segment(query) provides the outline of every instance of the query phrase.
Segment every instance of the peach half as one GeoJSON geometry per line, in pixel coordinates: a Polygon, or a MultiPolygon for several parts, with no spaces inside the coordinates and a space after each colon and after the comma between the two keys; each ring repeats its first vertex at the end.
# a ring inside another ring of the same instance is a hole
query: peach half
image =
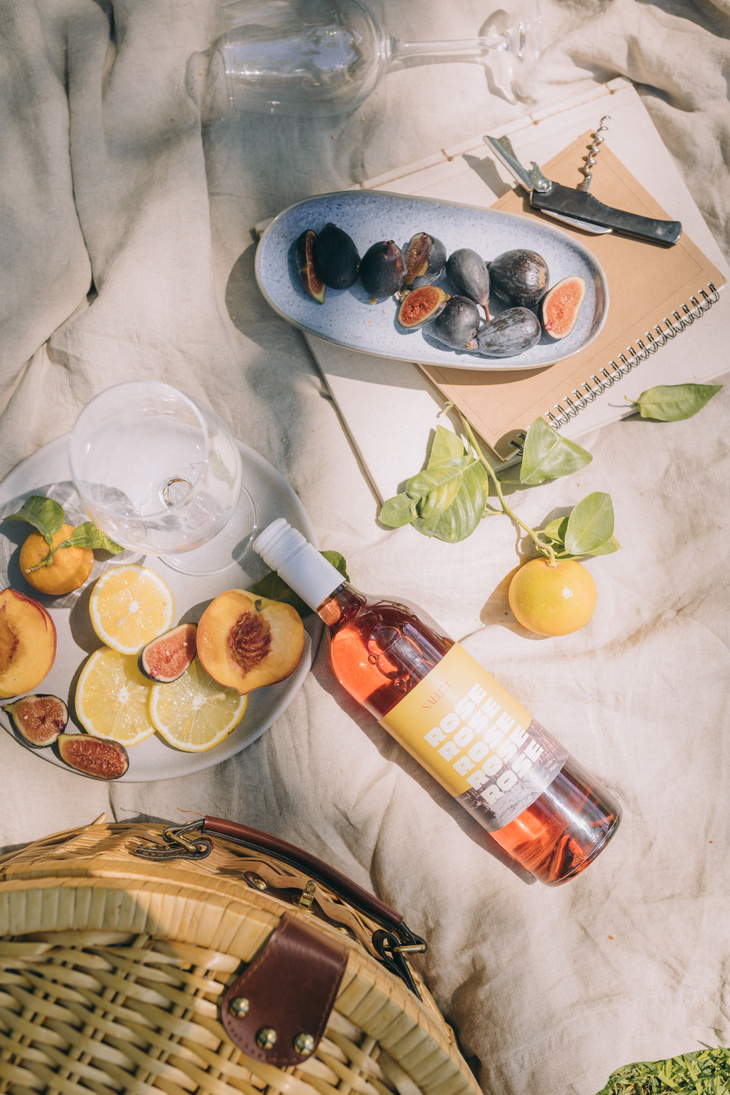
{"type": "Polygon", "coordinates": [[[46,609],[33,599],[8,587],[0,592],[0,698],[9,698],[32,690],[47,676],[55,660],[57,636],[54,623],[46,609]]]}
{"type": "Polygon", "coordinates": [[[299,664],[304,650],[305,634],[300,616],[292,606],[238,589],[233,589],[220,594],[208,605],[198,623],[197,638],[197,655],[206,673],[219,684],[244,694],[287,678],[299,664]]]}

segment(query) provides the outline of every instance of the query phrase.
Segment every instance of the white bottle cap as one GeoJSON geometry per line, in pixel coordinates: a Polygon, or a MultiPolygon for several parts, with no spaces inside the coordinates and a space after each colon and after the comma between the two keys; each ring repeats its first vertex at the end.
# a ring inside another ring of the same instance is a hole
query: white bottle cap
{"type": "Polygon", "coordinates": [[[253,542],[253,547],[270,569],[275,570],[286,583],[314,610],[345,580],[338,570],[324,558],[318,550],[297,530],[291,527],[284,518],[278,518],[265,528],[253,542]]]}

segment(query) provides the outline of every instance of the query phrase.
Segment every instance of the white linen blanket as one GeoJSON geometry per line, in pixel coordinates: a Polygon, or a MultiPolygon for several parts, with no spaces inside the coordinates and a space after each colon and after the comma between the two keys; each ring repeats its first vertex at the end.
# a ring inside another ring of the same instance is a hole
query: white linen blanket
{"type": "MultiPolygon", "coordinates": [[[[614,842],[584,875],[557,890],[526,884],[484,849],[465,815],[335,683],[323,647],[303,688],[268,733],[236,757],[199,774],[148,784],[102,785],[48,764],[0,734],[0,845],[4,850],[107,813],[115,820],[187,820],[199,812],[228,817],[302,845],[397,907],[430,944],[420,967],[489,1095],[594,1095],[619,1065],[730,1043],[728,644],[728,387],[695,418],[674,425],[631,420],[604,429],[586,442],[595,459],[580,476],[516,495],[520,515],[531,525],[594,489],[612,493],[622,551],[589,564],[599,588],[599,606],[589,627],[565,638],[530,641],[508,623],[502,580],[517,562],[515,530],[506,518],[491,518],[459,546],[428,540],[411,529],[387,531],[302,337],[269,309],[254,284],[252,227],[300,198],[347,187],[503,123],[523,110],[491,95],[478,65],[438,64],[395,71],[353,116],[326,120],[223,116],[212,45],[218,32],[217,0],[2,0],[0,7],[0,248],[0,477],[70,426],[92,395],[119,380],[154,375],[206,400],[243,439],[276,467],[299,495],[324,547],[343,552],[356,587],[417,601],[506,684],[621,801],[625,816],[614,842]]],[[[573,89],[622,75],[634,81],[718,242],[730,259],[730,110],[728,106],[730,3],[719,1],[542,0],[545,48],[535,98],[540,105],[565,99],[573,89]]],[[[373,0],[372,7],[397,37],[464,38],[478,31],[490,4],[373,0]]]]}

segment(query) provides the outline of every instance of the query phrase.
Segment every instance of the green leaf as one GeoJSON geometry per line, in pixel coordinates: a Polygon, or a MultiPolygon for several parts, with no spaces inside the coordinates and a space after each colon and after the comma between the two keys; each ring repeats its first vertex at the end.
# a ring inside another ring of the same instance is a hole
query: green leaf
{"type": "Polygon", "coordinates": [[[431,467],[465,455],[466,450],[461,438],[454,432],[440,425],[436,428],[429,455],[427,467],[431,467]]]}
{"type": "Polygon", "coordinates": [[[409,497],[418,499],[417,504],[418,515],[428,520],[438,517],[451,505],[463,484],[464,471],[472,462],[467,456],[463,455],[449,460],[446,464],[435,465],[430,461],[427,467],[407,481],[405,492],[409,497]]]}
{"type": "Polygon", "coordinates": [[[65,520],[63,508],[58,502],[44,496],[30,496],[23,505],[20,511],[8,516],[5,520],[13,520],[24,521],[30,524],[50,543],[54,534],[61,528],[65,520]]]}
{"type": "Polygon", "coordinates": [[[385,501],[379,511],[378,518],[381,523],[389,527],[396,528],[409,524],[417,517],[416,500],[405,492],[401,493],[385,501]]]}
{"type": "Polygon", "coordinates": [[[605,544],[612,537],[614,526],[614,513],[610,495],[603,492],[593,492],[575,506],[568,517],[564,541],[566,550],[573,555],[590,554],[605,544]]]}
{"type": "Polygon", "coordinates": [[[721,389],[723,385],[706,385],[689,383],[676,385],[660,385],[644,391],[633,404],[642,418],[663,421],[676,421],[686,419],[696,414],[721,389]]]}
{"type": "Polygon", "coordinates": [[[553,543],[564,544],[565,538],[565,534],[568,522],[568,516],[556,518],[547,525],[541,531],[542,535],[553,543]]]}
{"type": "Polygon", "coordinates": [[[621,546],[615,536],[611,536],[607,541],[598,547],[590,551],[588,554],[595,556],[611,554],[621,549],[621,546]]]}
{"type": "Polygon", "coordinates": [[[76,527],[70,537],[59,546],[69,546],[86,547],[94,549],[105,550],[112,554],[118,554],[125,549],[117,544],[98,528],[94,522],[88,521],[76,527]]]}
{"type": "MultiPolygon", "coordinates": [[[[270,571],[259,580],[248,587],[248,592],[274,600],[289,604],[294,607],[302,618],[312,614],[312,610],[275,571],[270,571]]],[[[343,580],[348,581],[349,577],[345,560],[341,553],[328,550],[320,553],[343,576],[343,580]]]]}
{"type": "Polygon", "coordinates": [[[413,523],[415,528],[422,534],[434,537],[448,543],[455,543],[465,539],[475,530],[484,515],[488,499],[488,481],[486,472],[480,463],[473,463],[463,473],[461,487],[451,504],[438,516],[430,518],[417,518],[413,523]]]}
{"type": "Polygon", "coordinates": [[[525,485],[537,485],[548,480],[571,474],[588,464],[592,460],[592,456],[577,444],[563,437],[542,418],[537,418],[529,428],[526,435],[520,472],[520,482],[525,485]]]}

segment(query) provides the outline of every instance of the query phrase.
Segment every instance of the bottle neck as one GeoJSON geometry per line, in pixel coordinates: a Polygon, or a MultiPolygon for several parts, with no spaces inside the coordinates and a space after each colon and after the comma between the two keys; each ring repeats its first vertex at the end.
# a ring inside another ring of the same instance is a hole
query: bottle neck
{"type": "Polygon", "coordinates": [[[331,628],[342,623],[357,612],[359,608],[366,604],[366,597],[346,582],[342,582],[315,610],[326,625],[331,628]]]}
{"type": "Polygon", "coordinates": [[[283,518],[279,518],[260,533],[253,544],[253,548],[264,560],[312,610],[317,611],[343,584],[343,576],[299,531],[291,527],[283,518]]]}

